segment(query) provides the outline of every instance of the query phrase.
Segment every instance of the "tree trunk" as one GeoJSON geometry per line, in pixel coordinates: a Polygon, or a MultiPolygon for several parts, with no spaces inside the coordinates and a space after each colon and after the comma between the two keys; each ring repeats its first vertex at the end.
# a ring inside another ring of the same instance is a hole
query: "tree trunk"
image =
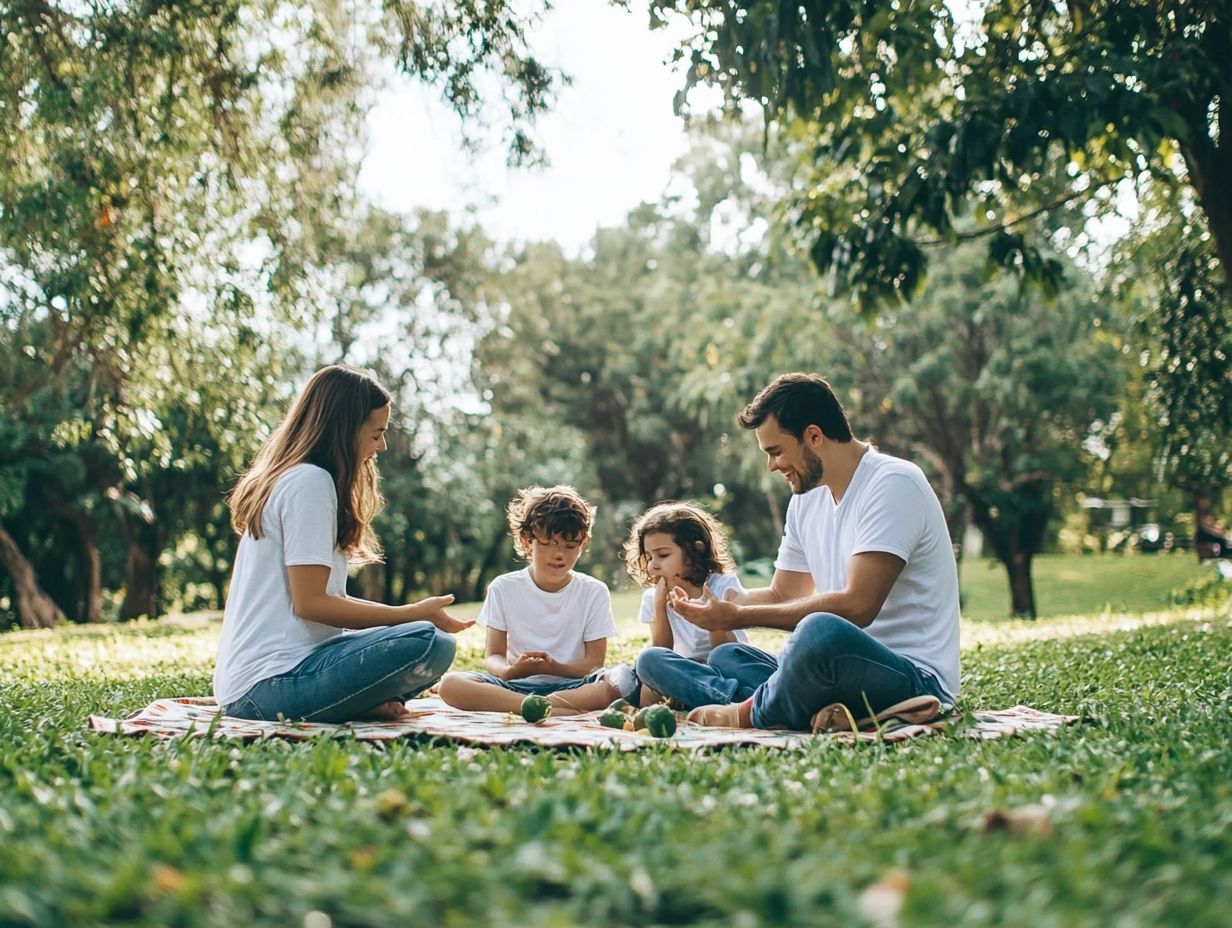
{"type": "Polygon", "coordinates": [[[99,623],[102,618],[101,561],[99,547],[97,541],[97,530],[92,520],[84,513],[62,502],[55,507],[58,514],[76,527],[80,545],[84,578],[82,586],[82,618],[88,623],[99,623]]]}
{"type": "Polygon", "coordinates": [[[1011,598],[1011,614],[1016,618],[1029,618],[1034,620],[1037,616],[1031,571],[1032,556],[1017,550],[1005,562],[1009,579],[1011,598]]]}
{"type": "Polygon", "coordinates": [[[126,578],[125,595],[119,614],[120,620],[129,620],[144,616],[153,619],[159,617],[156,562],[144,546],[141,532],[137,532],[129,540],[126,564],[126,578]]]}
{"type": "MultiPolygon", "coordinates": [[[[1232,164],[1227,156],[1226,150],[1213,144],[1205,134],[1199,134],[1187,145],[1182,145],[1182,152],[1188,173],[1207,221],[1214,243],[1216,254],[1224,270],[1228,286],[1232,288],[1232,164]]],[[[1221,106],[1221,112],[1226,112],[1226,106],[1221,106]]],[[[1221,138],[1221,146],[1228,141],[1221,138]]]]}
{"type": "Polygon", "coordinates": [[[20,624],[26,628],[41,628],[57,626],[65,622],[64,614],[51,598],[46,595],[39,585],[33,567],[6,530],[0,525],[0,559],[11,575],[18,601],[18,611],[20,624]]]}

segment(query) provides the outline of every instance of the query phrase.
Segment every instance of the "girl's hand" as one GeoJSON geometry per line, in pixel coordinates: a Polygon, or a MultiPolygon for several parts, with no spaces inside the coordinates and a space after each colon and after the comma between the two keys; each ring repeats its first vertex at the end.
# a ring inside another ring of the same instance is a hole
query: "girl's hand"
{"type": "Polygon", "coordinates": [[[669,584],[666,578],[661,576],[657,581],[654,586],[653,602],[656,609],[661,607],[665,608],[668,601],[669,584]]]}
{"type": "Polygon", "coordinates": [[[442,631],[449,633],[456,633],[464,630],[474,625],[474,620],[466,621],[454,618],[447,613],[444,607],[452,603],[455,599],[451,593],[446,595],[431,597],[413,604],[409,607],[412,614],[412,620],[425,620],[430,622],[442,631]]]}

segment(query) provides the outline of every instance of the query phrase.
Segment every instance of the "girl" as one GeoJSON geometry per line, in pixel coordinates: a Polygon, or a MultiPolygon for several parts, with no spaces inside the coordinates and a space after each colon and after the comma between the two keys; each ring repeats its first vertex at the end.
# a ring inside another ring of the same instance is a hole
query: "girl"
{"type": "Polygon", "coordinates": [[[402,702],[433,684],[450,665],[456,648],[451,634],[474,624],[453,619],[445,611],[452,595],[432,597],[411,605],[389,606],[347,596],[347,563],[358,566],[380,560],[380,550],[370,526],[382,503],[374,457],[387,449],[385,435],[391,415],[391,397],[369,374],[337,364],[316,372],[229,497],[233,528],[241,535],[228,596],[214,681],[215,698],[227,715],[256,720],[299,719],[320,722],[340,722],[359,718],[394,720],[408,713],[402,702]]]}
{"type": "Polygon", "coordinates": [[[693,599],[702,596],[703,586],[719,599],[732,598],[744,594],[719,524],[711,515],[693,505],[682,503],[658,503],[636,519],[625,545],[626,566],[631,577],[646,588],[641,601],[640,619],[651,626],[651,647],[642,652],[636,663],[636,675],[643,684],[642,704],[655,700],[655,694],[645,692],[647,687],[688,707],[730,701],[732,694],[714,689],[729,686],[709,666],[713,648],[730,643],[734,649],[748,642],[745,632],[710,632],[690,623],[670,606],[669,593],[679,586],[693,599]]]}

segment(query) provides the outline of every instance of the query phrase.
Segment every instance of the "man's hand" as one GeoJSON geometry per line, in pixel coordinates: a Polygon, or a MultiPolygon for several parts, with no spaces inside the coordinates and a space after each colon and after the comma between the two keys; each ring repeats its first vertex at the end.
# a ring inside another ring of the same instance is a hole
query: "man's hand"
{"type": "Polygon", "coordinates": [[[452,603],[454,599],[452,593],[440,596],[431,597],[410,605],[410,611],[414,621],[424,620],[430,622],[442,631],[449,633],[457,633],[475,625],[474,620],[466,621],[454,618],[447,613],[444,607],[452,603]]]}
{"type": "Polygon", "coordinates": [[[693,624],[709,631],[729,631],[742,627],[739,623],[740,608],[731,598],[719,600],[708,587],[703,587],[701,598],[690,599],[684,590],[678,586],[671,589],[670,598],[672,608],[683,617],[693,624]]]}

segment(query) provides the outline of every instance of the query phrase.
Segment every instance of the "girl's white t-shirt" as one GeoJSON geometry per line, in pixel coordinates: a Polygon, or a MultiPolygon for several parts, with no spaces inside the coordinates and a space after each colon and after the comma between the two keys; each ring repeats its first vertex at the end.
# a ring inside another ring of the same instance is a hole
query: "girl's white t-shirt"
{"type": "Polygon", "coordinates": [[[333,479],[325,469],[309,464],[300,464],[288,470],[276,483],[262,513],[262,537],[256,540],[247,531],[240,540],[225,609],[221,641],[213,680],[214,696],[222,707],[239,699],[256,683],[294,668],[318,645],[344,633],[342,629],[305,620],[294,613],[286,567],[302,565],[329,566],[330,572],[326,590],[332,595],[346,596],[347,559],[337,547],[337,497],[333,479]]]}
{"type": "MultiPolygon", "coordinates": [[[[705,660],[712,649],[708,631],[691,623],[668,605],[666,610],[668,622],[673,636],[673,651],[684,657],[697,660],[705,660]]],[[[704,583],[717,599],[724,599],[727,593],[734,590],[739,595],[746,591],[735,574],[715,572],[710,575],[704,583]]],[[[649,625],[654,619],[654,588],[650,587],[643,592],[640,607],[640,620],[649,625]]],[[[736,640],[742,643],[748,643],[747,633],[738,629],[735,633],[736,640]]]]}
{"type": "MultiPolygon", "coordinates": [[[[586,642],[614,636],[616,632],[609,590],[603,582],[573,570],[569,583],[559,591],[549,592],[536,586],[528,567],[497,577],[489,586],[478,620],[480,624],[507,632],[507,657],[511,660],[528,651],[544,651],[560,663],[570,663],[584,658],[586,642]]],[[[521,678],[517,682],[532,683],[556,682],[568,678],[547,674],[539,674],[521,678]]]]}

